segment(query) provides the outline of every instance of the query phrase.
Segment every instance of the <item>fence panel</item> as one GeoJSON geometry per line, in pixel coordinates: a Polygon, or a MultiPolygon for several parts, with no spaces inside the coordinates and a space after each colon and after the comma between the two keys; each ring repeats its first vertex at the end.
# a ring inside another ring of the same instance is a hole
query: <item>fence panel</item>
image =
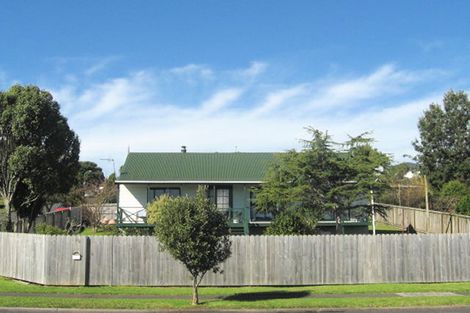
{"type": "Polygon", "coordinates": [[[427,214],[425,210],[417,208],[394,206],[395,205],[380,204],[387,208],[387,217],[385,218],[377,215],[377,221],[404,228],[411,224],[418,232],[426,233],[470,233],[470,217],[465,215],[453,214],[445,212],[433,211],[429,210],[429,225],[427,230],[426,227],[427,214]]]}
{"type": "MultiPolygon", "coordinates": [[[[232,236],[232,255],[222,266],[223,274],[208,273],[201,284],[213,286],[262,285],[295,285],[424,282],[470,281],[470,234],[387,235],[263,236],[232,236]]],[[[162,251],[154,237],[108,237],[54,236],[7,233],[0,233],[0,275],[42,284],[65,285],[124,285],[147,286],[191,286],[191,278],[184,266],[162,251]]]]}

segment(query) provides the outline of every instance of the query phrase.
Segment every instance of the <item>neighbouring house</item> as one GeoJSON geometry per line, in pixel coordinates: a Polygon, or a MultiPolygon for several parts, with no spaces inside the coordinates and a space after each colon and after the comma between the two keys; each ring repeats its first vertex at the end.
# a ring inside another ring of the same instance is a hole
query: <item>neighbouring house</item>
{"type": "MultiPolygon", "coordinates": [[[[254,201],[255,194],[254,189],[261,184],[269,167],[274,161],[277,153],[187,153],[185,147],[179,153],[129,153],[116,181],[119,191],[117,215],[117,226],[122,227],[150,227],[146,223],[146,205],[162,194],[167,194],[171,196],[194,196],[199,185],[206,185],[208,189],[208,196],[217,207],[226,213],[229,225],[233,234],[254,234],[261,233],[264,227],[268,226],[272,218],[272,214],[257,211],[254,201]]],[[[354,219],[348,216],[343,221],[345,232],[350,233],[364,232],[364,225],[367,232],[367,221],[354,219]]],[[[318,223],[325,232],[334,231],[334,220],[330,221],[327,220],[318,223]]]]}

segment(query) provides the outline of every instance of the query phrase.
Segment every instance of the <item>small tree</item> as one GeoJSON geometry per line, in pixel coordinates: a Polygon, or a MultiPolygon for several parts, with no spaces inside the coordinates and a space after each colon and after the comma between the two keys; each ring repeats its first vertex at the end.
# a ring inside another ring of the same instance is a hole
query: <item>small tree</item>
{"type": "Polygon", "coordinates": [[[193,290],[192,305],[199,304],[198,287],[205,274],[210,270],[215,273],[220,271],[219,264],[230,256],[231,243],[228,236],[228,227],[225,216],[206,198],[206,187],[199,187],[195,199],[187,196],[172,198],[162,196],[151,204],[149,210],[149,221],[155,222],[155,233],[163,249],[167,251],[176,259],[183,263],[192,276],[193,284],[193,290]]]}
{"type": "Polygon", "coordinates": [[[100,186],[96,186],[92,184],[84,187],[83,192],[89,197],[84,197],[84,201],[81,205],[83,212],[84,219],[88,221],[95,232],[97,231],[98,226],[102,223],[105,212],[105,205],[110,202],[110,200],[114,198],[117,191],[115,186],[112,181],[107,181],[100,186]]]}

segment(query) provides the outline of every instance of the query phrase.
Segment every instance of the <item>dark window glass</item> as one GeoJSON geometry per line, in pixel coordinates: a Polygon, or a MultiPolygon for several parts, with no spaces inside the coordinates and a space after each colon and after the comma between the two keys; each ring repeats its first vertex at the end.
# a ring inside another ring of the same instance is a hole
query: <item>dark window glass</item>
{"type": "Polygon", "coordinates": [[[180,188],[151,188],[150,191],[150,198],[153,199],[157,198],[165,194],[170,196],[171,197],[176,197],[181,195],[180,188]]]}

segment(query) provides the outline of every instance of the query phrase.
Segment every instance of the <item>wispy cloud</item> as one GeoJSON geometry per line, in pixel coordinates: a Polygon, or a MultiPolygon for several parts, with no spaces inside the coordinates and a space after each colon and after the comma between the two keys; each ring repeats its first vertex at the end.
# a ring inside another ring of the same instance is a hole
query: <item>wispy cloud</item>
{"type": "Polygon", "coordinates": [[[85,75],[88,76],[94,75],[96,73],[104,69],[110,65],[112,63],[119,59],[118,57],[114,56],[110,57],[107,57],[99,60],[87,68],[84,72],[85,75]]]}
{"type": "Polygon", "coordinates": [[[433,39],[435,40],[422,41],[418,41],[418,45],[421,50],[426,53],[429,53],[442,48],[444,47],[444,42],[443,40],[433,39]]]}
{"type": "Polygon", "coordinates": [[[318,94],[309,104],[310,107],[316,109],[321,108],[326,109],[330,109],[337,106],[352,106],[360,102],[376,98],[382,98],[385,96],[391,96],[403,93],[417,83],[421,81],[425,81],[433,78],[436,74],[440,76],[445,74],[441,71],[434,70],[420,71],[410,71],[397,69],[394,65],[386,64],[369,74],[354,78],[342,80],[321,86],[318,94]]]}
{"type": "Polygon", "coordinates": [[[168,72],[178,76],[180,76],[187,79],[191,79],[195,78],[196,75],[197,77],[198,78],[209,79],[213,78],[214,73],[212,69],[211,70],[208,66],[197,64],[189,64],[184,66],[180,67],[171,68],[168,72]]]}
{"type": "Polygon", "coordinates": [[[421,87],[432,86],[436,76],[441,77],[446,73],[435,70],[418,71],[401,69],[393,65],[385,64],[370,72],[354,76],[320,77],[314,80],[295,84],[281,83],[274,85],[233,76],[226,73],[250,73],[255,76],[268,69],[268,64],[261,66],[252,64],[244,69],[218,72],[206,66],[202,68],[192,65],[161,71],[146,70],[82,87],[70,82],[55,89],[54,94],[63,106],[72,126],[80,136],[82,144],[82,159],[98,160],[103,157],[113,156],[119,164],[123,162],[128,146],[134,151],[176,151],[180,145],[187,145],[190,151],[234,151],[236,145],[239,151],[280,151],[300,146],[298,140],[305,137],[304,127],[311,126],[328,131],[336,138],[345,138],[347,134],[355,135],[367,131],[373,131],[378,146],[386,152],[395,154],[399,160],[404,153],[412,153],[411,141],[417,136],[416,124],[423,111],[430,103],[439,101],[443,90],[421,87]],[[201,75],[201,69],[218,78],[211,83],[196,81],[195,86],[172,80],[173,75],[188,75],[193,78],[201,75]],[[162,88],[163,83],[172,81],[172,86],[164,85],[179,97],[168,96],[162,88]],[[416,92],[417,86],[426,91],[416,92]]]}
{"type": "Polygon", "coordinates": [[[239,98],[242,93],[242,89],[234,88],[227,89],[221,90],[217,92],[201,105],[201,109],[204,114],[211,114],[219,111],[231,103],[239,98]]]}
{"type": "Polygon", "coordinates": [[[252,117],[256,117],[262,115],[267,114],[274,111],[278,109],[289,100],[296,97],[306,93],[306,86],[300,85],[285,89],[274,91],[267,95],[264,102],[254,108],[251,112],[252,117]]]}
{"type": "Polygon", "coordinates": [[[268,67],[268,66],[265,62],[253,61],[248,68],[236,71],[234,72],[239,75],[245,78],[253,78],[265,72],[268,67]]]}

